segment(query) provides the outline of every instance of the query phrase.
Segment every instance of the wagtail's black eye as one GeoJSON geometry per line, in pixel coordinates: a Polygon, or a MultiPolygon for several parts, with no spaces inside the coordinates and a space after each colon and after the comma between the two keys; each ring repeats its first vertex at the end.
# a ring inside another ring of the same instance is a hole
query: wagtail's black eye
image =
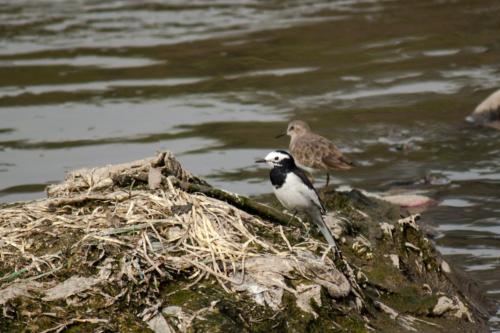
{"type": "Polygon", "coordinates": [[[277,155],[275,158],[276,162],[279,158],[277,155]]]}
{"type": "Polygon", "coordinates": [[[290,130],[294,130],[294,127],[292,126],[291,125],[290,130]]]}

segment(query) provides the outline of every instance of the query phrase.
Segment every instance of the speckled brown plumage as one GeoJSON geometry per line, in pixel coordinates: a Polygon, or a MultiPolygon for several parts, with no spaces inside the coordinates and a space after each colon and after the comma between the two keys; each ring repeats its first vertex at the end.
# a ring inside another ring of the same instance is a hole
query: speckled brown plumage
{"type": "Polygon", "coordinates": [[[341,151],[329,140],[311,131],[310,127],[304,121],[296,120],[289,123],[287,130],[287,134],[291,137],[289,149],[299,166],[309,172],[318,171],[327,171],[327,186],[329,181],[329,171],[336,170],[347,170],[352,168],[353,164],[349,158],[345,157],[341,151]]]}

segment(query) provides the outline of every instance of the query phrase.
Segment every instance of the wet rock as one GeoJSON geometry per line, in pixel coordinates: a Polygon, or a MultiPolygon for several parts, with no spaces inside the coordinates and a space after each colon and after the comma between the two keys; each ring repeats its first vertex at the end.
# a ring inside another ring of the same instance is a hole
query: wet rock
{"type": "Polygon", "coordinates": [[[307,284],[301,284],[296,287],[297,294],[296,292],[296,301],[297,305],[301,310],[305,312],[310,313],[316,318],[319,316],[313,309],[310,302],[314,302],[319,308],[322,305],[321,300],[321,286],[314,284],[309,285],[307,284]]]}
{"type": "Polygon", "coordinates": [[[175,330],[172,328],[161,314],[157,314],[156,316],[151,319],[147,322],[150,329],[156,333],[175,333],[175,330]]]}
{"type": "Polygon", "coordinates": [[[434,327],[438,328],[443,329],[443,327],[439,325],[429,321],[419,319],[413,316],[400,313],[394,309],[381,302],[375,302],[375,306],[383,312],[385,313],[401,327],[407,331],[415,332],[419,332],[417,324],[425,324],[429,327],[427,329],[434,327]]]}
{"type": "Polygon", "coordinates": [[[446,296],[441,296],[438,300],[432,311],[433,314],[439,316],[443,315],[447,313],[451,313],[454,316],[461,319],[464,318],[470,322],[474,322],[471,314],[468,308],[461,301],[461,300],[456,297],[453,298],[453,300],[446,296]]]}

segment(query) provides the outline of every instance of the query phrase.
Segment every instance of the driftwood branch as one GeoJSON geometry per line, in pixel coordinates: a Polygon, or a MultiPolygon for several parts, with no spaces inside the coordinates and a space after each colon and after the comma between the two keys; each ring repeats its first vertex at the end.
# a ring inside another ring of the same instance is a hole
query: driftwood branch
{"type": "Polygon", "coordinates": [[[283,225],[299,225],[298,220],[294,218],[291,222],[289,216],[273,208],[257,202],[245,196],[235,194],[215,188],[210,186],[179,181],[177,180],[174,185],[176,185],[188,193],[202,193],[207,196],[216,199],[226,202],[250,214],[258,216],[269,221],[283,225]]]}

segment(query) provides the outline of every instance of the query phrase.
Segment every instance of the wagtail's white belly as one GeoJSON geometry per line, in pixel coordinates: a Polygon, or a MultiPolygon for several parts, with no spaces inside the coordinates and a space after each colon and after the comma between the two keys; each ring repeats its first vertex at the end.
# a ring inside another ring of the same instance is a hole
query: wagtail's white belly
{"type": "Polygon", "coordinates": [[[315,205],[314,200],[316,196],[315,192],[311,189],[306,186],[298,176],[291,172],[288,173],[282,186],[278,188],[273,187],[275,195],[280,202],[283,206],[290,210],[307,210],[315,205]]]}

